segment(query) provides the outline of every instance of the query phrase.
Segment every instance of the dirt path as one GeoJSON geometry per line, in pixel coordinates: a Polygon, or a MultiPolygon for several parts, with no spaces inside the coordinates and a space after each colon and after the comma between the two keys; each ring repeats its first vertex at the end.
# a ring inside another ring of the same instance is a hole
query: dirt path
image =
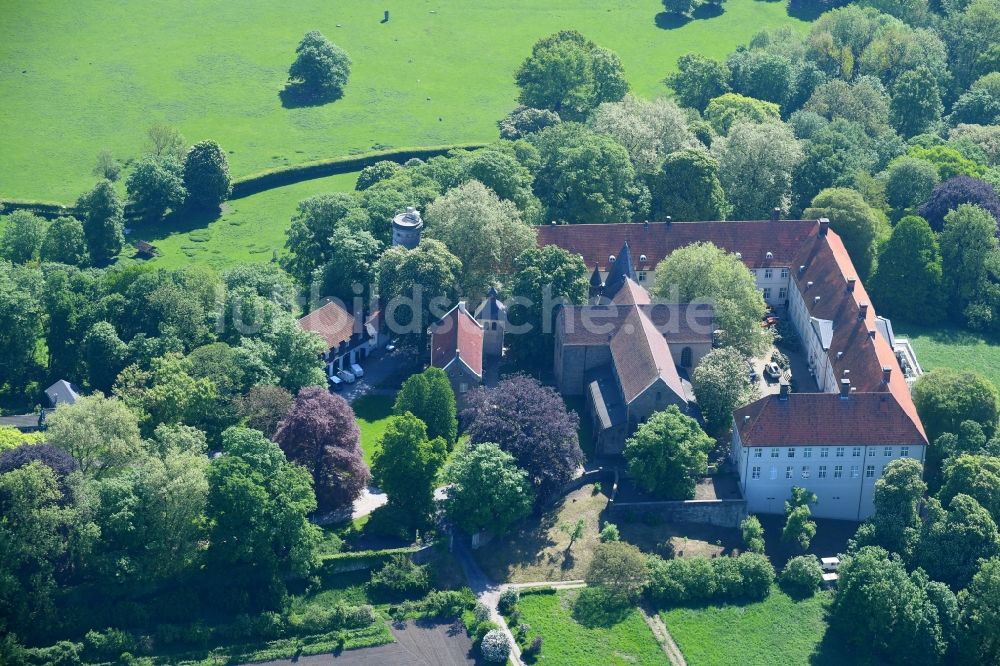
{"type": "Polygon", "coordinates": [[[674,641],[661,617],[657,613],[650,614],[645,607],[640,607],[644,619],[668,658],[672,666],[687,666],[686,661],[675,641],[674,641]]]}

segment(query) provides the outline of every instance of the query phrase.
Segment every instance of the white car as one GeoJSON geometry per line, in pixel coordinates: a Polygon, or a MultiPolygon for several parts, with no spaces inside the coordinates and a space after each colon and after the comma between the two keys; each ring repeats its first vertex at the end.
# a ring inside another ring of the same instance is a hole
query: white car
{"type": "Polygon", "coordinates": [[[364,372],[361,366],[355,363],[356,364],[351,364],[350,369],[351,373],[355,375],[356,378],[360,378],[364,376],[364,372]]]}
{"type": "Polygon", "coordinates": [[[344,382],[348,384],[353,384],[356,380],[355,375],[350,372],[345,370],[340,370],[336,376],[344,382]]]}

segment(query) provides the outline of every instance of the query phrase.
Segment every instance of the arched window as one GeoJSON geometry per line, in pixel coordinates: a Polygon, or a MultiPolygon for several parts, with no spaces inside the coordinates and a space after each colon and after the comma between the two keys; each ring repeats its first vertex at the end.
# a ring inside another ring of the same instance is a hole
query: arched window
{"type": "Polygon", "coordinates": [[[690,347],[683,347],[681,354],[681,365],[684,367],[691,367],[692,363],[692,351],[690,347]]]}

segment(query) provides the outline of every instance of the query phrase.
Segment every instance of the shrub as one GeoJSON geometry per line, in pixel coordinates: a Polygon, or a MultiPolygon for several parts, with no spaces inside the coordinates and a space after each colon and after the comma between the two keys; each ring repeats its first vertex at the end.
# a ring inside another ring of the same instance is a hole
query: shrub
{"type": "MultiPolygon", "coordinates": [[[[746,553],[734,558],[743,581],[740,590],[740,598],[758,600],[766,598],[775,579],[775,570],[767,557],[756,553],[746,553]]],[[[716,562],[731,558],[718,558],[716,562]]]]}
{"type": "Polygon", "coordinates": [[[480,645],[480,650],[483,657],[486,661],[493,663],[505,663],[509,656],[511,647],[510,642],[506,634],[497,629],[489,632],[484,636],[480,645]]]}
{"type": "Polygon", "coordinates": [[[473,610],[473,614],[476,625],[480,624],[490,618],[490,611],[488,607],[481,602],[477,601],[473,610]]]}
{"type": "MultiPolygon", "coordinates": [[[[457,617],[461,615],[463,610],[469,606],[472,600],[471,592],[467,590],[459,590],[432,591],[419,605],[422,612],[431,617],[457,617]]],[[[489,616],[488,608],[486,609],[486,620],[489,616]]],[[[482,605],[477,603],[477,607],[482,605]]]]}
{"type": "Polygon", "coordinates": [[[498,611],[503,615],[507,615],[511,613],[519,600],[519,593],[517,589],[511,588],[506,588],[500,595],[497,605],[498,611]]]}
{"type": "Polygon", "coordinates": [[[367,584],[369,594],[376,598],[387,600],[413,598],[426,594],[430,588],[431,582],[427,567],[415,564],[406,554],[396,554],[378,571],[373,573],[370,580],[367,584]]]}
{"type": "Polygon", "coordinates": [[[517,639],[521,641],[525,640],[531,629],[530,624],[526,623],[521,623],[517,626],[516,635],[517,639]]]}
{"type": "Polygon", "coordinates": [[[108,627],[104,632],[88,631],[84,638],[87,658],[101,661],[117,659],[123,652],[134,652],[136,648],[136,643],[133,636],[128,632],[108,627]]]}
{"type": "Polygon", "coordinates": [[[476,626],[473,637],[474,642],[481,642],[485,636],[492,631],[498,630],[500,629],[499,625],[492,621],[488,620],[476,626]]]}
{"type": "Polygon", "coordinates": [[[711,560],[699,557],[667,561],[655,556],[649,558],[648,565],[650,578],[645,588],[645,595],[655,603],[668,606],[717,600],[758,600],[766,597],[775,578],[774,568],[765,556],[754,553],[746,553],[737,557],[723,557],[711,560]]]}
{"type": "Polygon", "coordinates": [[[617,525],[608,522],[600,532],[600,541],[603,543],[611,542],[620,540],[620,533],[617,525]]]}
{"type": "Polygon", "coordinates": [[[822,570],[817,559],[814,555],[802,555],[790,559],[785,566],[780,576],[780,586],[790,595],[804,597],[812,596],[819,588],[822,582],[822,570]]]}
{"type": "Polygon", "coordinates": [[[532,657],[537,657],[542,652],[543,636],[536,636],[532,641],[529,647],[524,652],[525,656],[532,657]]]}

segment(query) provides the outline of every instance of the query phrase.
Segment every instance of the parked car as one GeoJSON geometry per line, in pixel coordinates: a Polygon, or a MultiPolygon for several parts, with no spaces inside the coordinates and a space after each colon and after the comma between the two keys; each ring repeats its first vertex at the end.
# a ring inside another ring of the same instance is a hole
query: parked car
{"type": "Polygon", "coordinates": [[[351,364],[350,369],[351,373],[355,375],[356,378],[360,378],[364,376],[364,372],[361,366],[355,363],[356,364],[351,364]]]}
{"type": "Polygon", "coordinates": [[[329,376],[327,377],[329,388],[333,391],[340,391],[342,388],[344,383],[339,377],[335,376],[329,376]]]}
{"type": "Polygon", "coordinates": [[[398,346],[398,339],[393,339],[386,345],[385,350],[388,352],[392,352],[396,350],[398,346]]]}
{"type": "Polygon", "coordinates": [[[335,375],[339,378],[345,383],[349,384],[353,384],[356,380],[355,375],[350,372],[346,370],[341,370],[335,375]]]}
{"type": "Polygon", "coordinates": [[[753,383],[758,382],[759,376],[754,365],[751,361],[747,361],[748,372],[749,380],[753,383]]]}
{"type": "Polygon", "coordinates": [[[773,362],[769,362],[764,369],[764,374],[769,380],[774,381],[779,381],[782,375],[781,369],[777,364],[773,362]]]}

